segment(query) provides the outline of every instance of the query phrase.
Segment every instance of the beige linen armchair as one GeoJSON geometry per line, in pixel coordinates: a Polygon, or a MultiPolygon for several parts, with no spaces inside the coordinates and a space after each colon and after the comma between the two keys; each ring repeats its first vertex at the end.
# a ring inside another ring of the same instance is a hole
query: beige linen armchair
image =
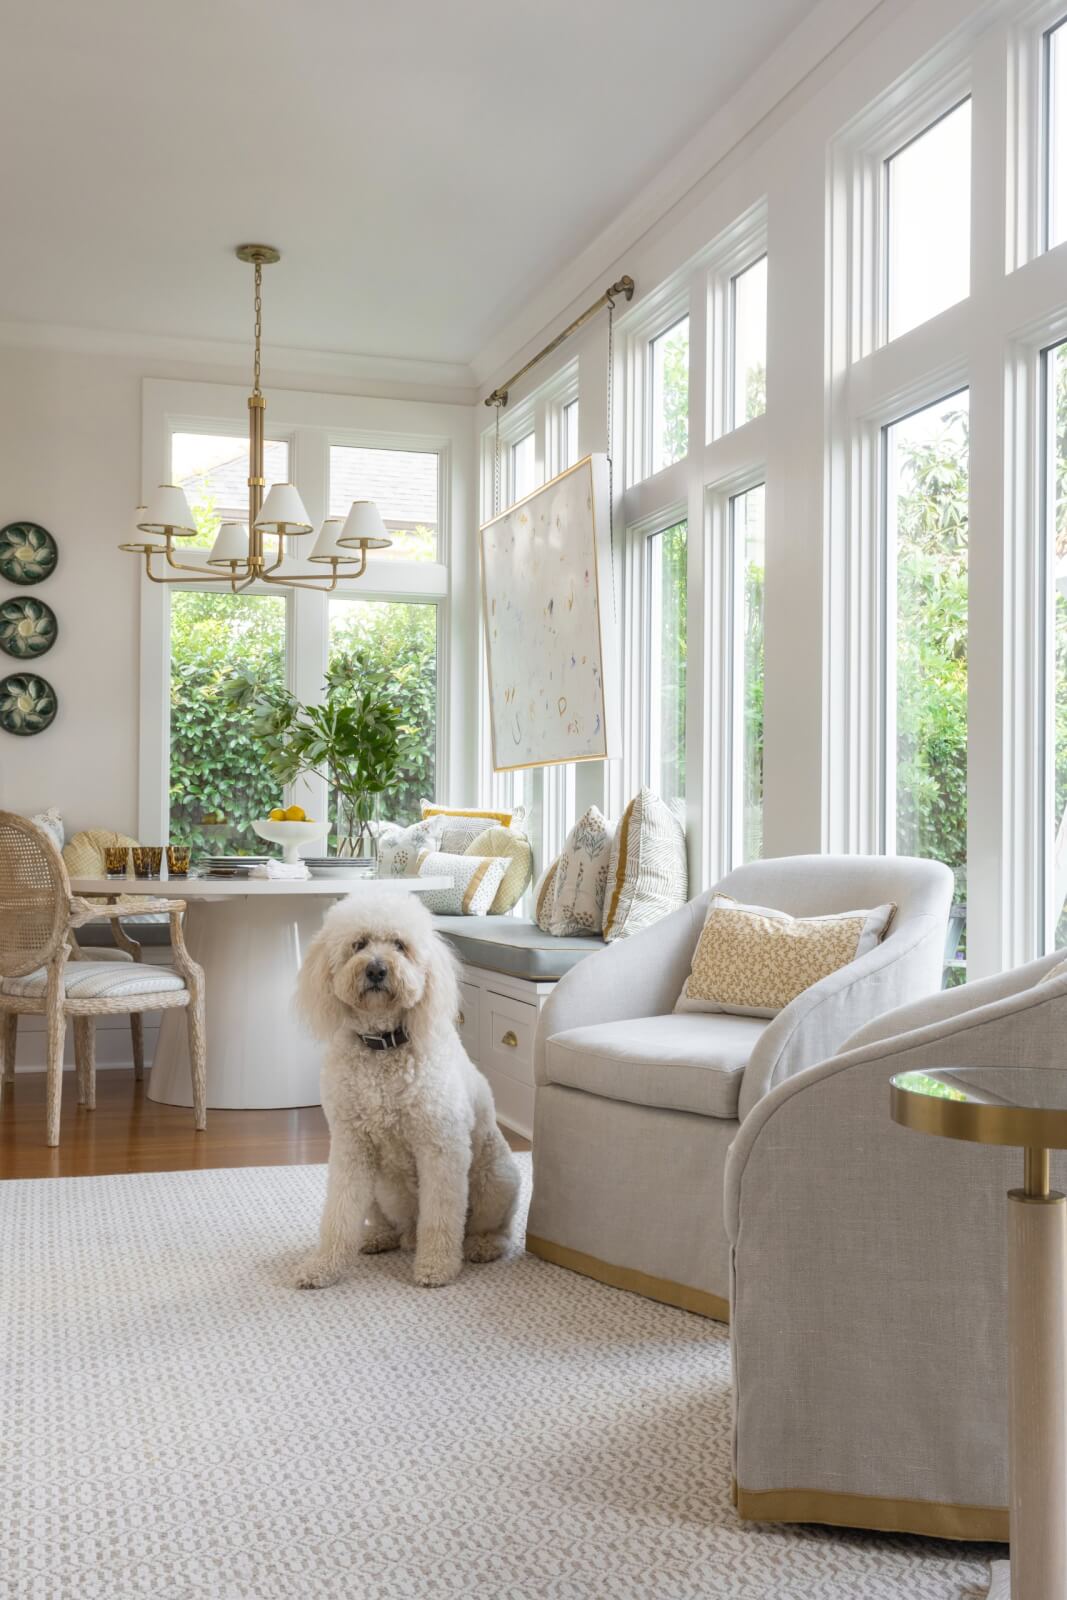
{"type": "Polygon", "coordinates": [[[723,1219],[723,1176],[729,1149],[743,1121],[775,1086],[827,1056],[861,1025],[901,1002],[932,992],[940,985],[953,877],[943,864],[904,857],[804,856],[754,862],[732,872],[710,891],[642,933],[586,958],[560,981],[541,1012],[535,1047],[536,1096],[533,1150],[534,1184],[526,1244],[531,1252],[611,1284],[720,1319],[728,1317],[729,1257],[723,1219]],[[821,915],[893,903],[897,909],[884,940],[870,952],[806,990],[772,1019],[674,1012],[706,914],[708,900],[715,891],[798,915],[821,915]]]}
{"type": "MultiPolygon", "coordinates": [[[[1067,955],[1062,951],[1014,971],[953,989],[889,1013],[856,1033],[844,1051],[781,1085],[758,1105],[741,1129],[727,1162],[725,1200],[734,1276],[731,1308],[735,1377],[735,1473],[739,1511],[744,1518],[828,1523],[969,1539],[1007,1539],[1007,1370],[1005,1193],[1022,1181],[1022,1152],[923,1136],[891,1121],[889,1081],[899,1071],[971,1066],[1067,1066],[1067,976],[1047,977],[1067,955]]],[[[1067,1155],[1052,1155],[1053,1187],[1067,1189],[1067,1155]]]]}
{"type": "Polygon", "coordinates": [[[184,902],[140,899],[105,906],[72,897],[65,863],[49,836],[17,814],[0,812],[0,1008],[4,1089],[13,1087],[19,1015],[43,1015],[47,1021],[46,1143],[54,1147],[59,1141],[64,1047],[67,1017],[74,1018],[78,1100],[90,1110],[95,1107],[94,1017],[101,1015],[134,1014],[178,1007],[187,1007],[196,1128],[206,1127],[206,1079],[203,971],[187,953],[180,923],[184,902]],[[148,911],[169,913],[175,970],[119,960],[86,960],[76,946],[76,929],[101,918],[118,925],[120,917],[148,911]]]}

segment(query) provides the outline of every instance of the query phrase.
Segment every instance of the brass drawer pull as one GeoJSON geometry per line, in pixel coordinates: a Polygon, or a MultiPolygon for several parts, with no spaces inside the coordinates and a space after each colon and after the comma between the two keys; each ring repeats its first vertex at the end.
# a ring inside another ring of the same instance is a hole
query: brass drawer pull
{"type": "Polygon", "coordinates": [[[461,1010],[458,1014],[457,1021],[460,1027],[464,1026],[465,1022],[465,1015],[461,1010]]]}
{"type": "Polygon", "coordinates": [[[501,1041],[503,1045],[513,1048],[517,1048],[519,1040],[513,1031],[509,1030],[502,1037],[501,1041]]]}

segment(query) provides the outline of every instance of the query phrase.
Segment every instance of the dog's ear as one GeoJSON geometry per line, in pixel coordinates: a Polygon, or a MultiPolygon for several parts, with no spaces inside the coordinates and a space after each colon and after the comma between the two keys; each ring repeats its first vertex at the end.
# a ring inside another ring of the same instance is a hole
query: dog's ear
{"type": "Polygon", "coordinates": [[[430,1049],[443,1030],[454,1027],[459,1008],[459,984],[457,959],[448,943],[435,932],[430,934],[424,949],[426,976],[422,998],[406,1017],[405,1024],[410,1036],[418,1049],[430,1049]]]}
{"type": "Polygon", "coordinates": [[[346,1015],[345,1009],[334,993],[331,951],[335,936],[328,924],[317,933],[309,946],[298,976],[295,1004],[299,1016],[313,1035],[320,1039],[329,1039],[344,1022],[346,1015]]]}

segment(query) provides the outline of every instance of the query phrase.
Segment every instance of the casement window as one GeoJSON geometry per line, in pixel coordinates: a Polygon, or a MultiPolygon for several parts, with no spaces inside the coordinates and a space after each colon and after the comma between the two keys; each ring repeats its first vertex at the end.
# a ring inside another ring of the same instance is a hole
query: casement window
{"type": "Polygon", "coordinates": [[[1046,201],[1046,248],[1052,248],[1067,241],[1067,16],[1047,33],[1044,40],[1045,90],[1045,143],[1044,162],[1046,201]]]}
{"type": "Polygon", "coordinates": [[[1057,949],[1067,944],[1067,342],[1062,342],[1045,352],[1042,360],[1044,425],[1044,572],[1046,593],[1044,667],[1045,715],[1044,719],[1045,821],[1044,948],[1057,949]]]}
{"type": "Polygon", "coordinates": [[[732,377],[732,423],[736,428],[762,415],[766,409],[767,311],[767,257],[765,253],[730,279],[730,346],[732,377]]]}
{"type": "Polygon", "coordinates": [[[645,538],[645,660],[646,664],[644,762],[645,781],[658,795],[684,813],[686,785],[687,582],[687,523],[682,520],[645,538]]]}
{"type": "Polygon", "coordinates": [[[966,98],[885,160],[886,261],[885,268],[887,338],[893,340],[969,295],[970,280],[971,101],[966,98]]]}
{"type": "Polygon", "coordinates": [[[968,697],[969,395],[965,390],[894,421],[883,429],[884,537],[886,615],[884,655],[884,847],[891,852],[945,861],[954,873],[958,947],[949,952],[949,981],[963,981],[966,945],[968,790],[968,697]]]}
{"type": "Polygon", "coordinates": [[[764,651],[765,485],[759,484],[729,498],[730,569],[733,604],[732,647],[733,706],[732,723],[732,859],[735,865],[761,858],[763,851],[764,739],[764,651]]]}
{"type": "Polygon", "coordinates": [[[648,404],[649,435],[648,442],[648,471],[653,474],[684,458],[688,449],[689,331],[689,318],[686,314],[649,341],[648,379],[649,383],[648,404]]]}

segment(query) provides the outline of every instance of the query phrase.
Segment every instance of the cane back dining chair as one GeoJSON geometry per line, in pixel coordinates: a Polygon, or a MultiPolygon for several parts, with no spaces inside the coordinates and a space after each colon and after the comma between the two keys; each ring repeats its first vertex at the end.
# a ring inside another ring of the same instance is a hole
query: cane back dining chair
{"type": "Polygon", "coordinates": [[[183,901],[138,899],[134,902],[94,903],[72,896],[65,864],[51,840],[31,822],[13,813],[0,811],[0,1010],[4,1086],[13,1085],[19,1015],[44,1015],[47,1028],[46,1144],[53,1147],[59,1143],[63,1064],[67,1017],[74,1019],[77,1099],[90,1110],[95,1108],[94,1018],[103,1015],[130,1015],[182,1007],[187,1008],[195,1122],[198,1131],[206,1127],[206,1061],[203,970],[189,956],[182,933],[183,901]],[[92,921],[107,919],[116,927],[121,917],[150,912],[169,913],[174,970],[119,960],[87,960],[76,946],[76,929],[92,921]]]}

